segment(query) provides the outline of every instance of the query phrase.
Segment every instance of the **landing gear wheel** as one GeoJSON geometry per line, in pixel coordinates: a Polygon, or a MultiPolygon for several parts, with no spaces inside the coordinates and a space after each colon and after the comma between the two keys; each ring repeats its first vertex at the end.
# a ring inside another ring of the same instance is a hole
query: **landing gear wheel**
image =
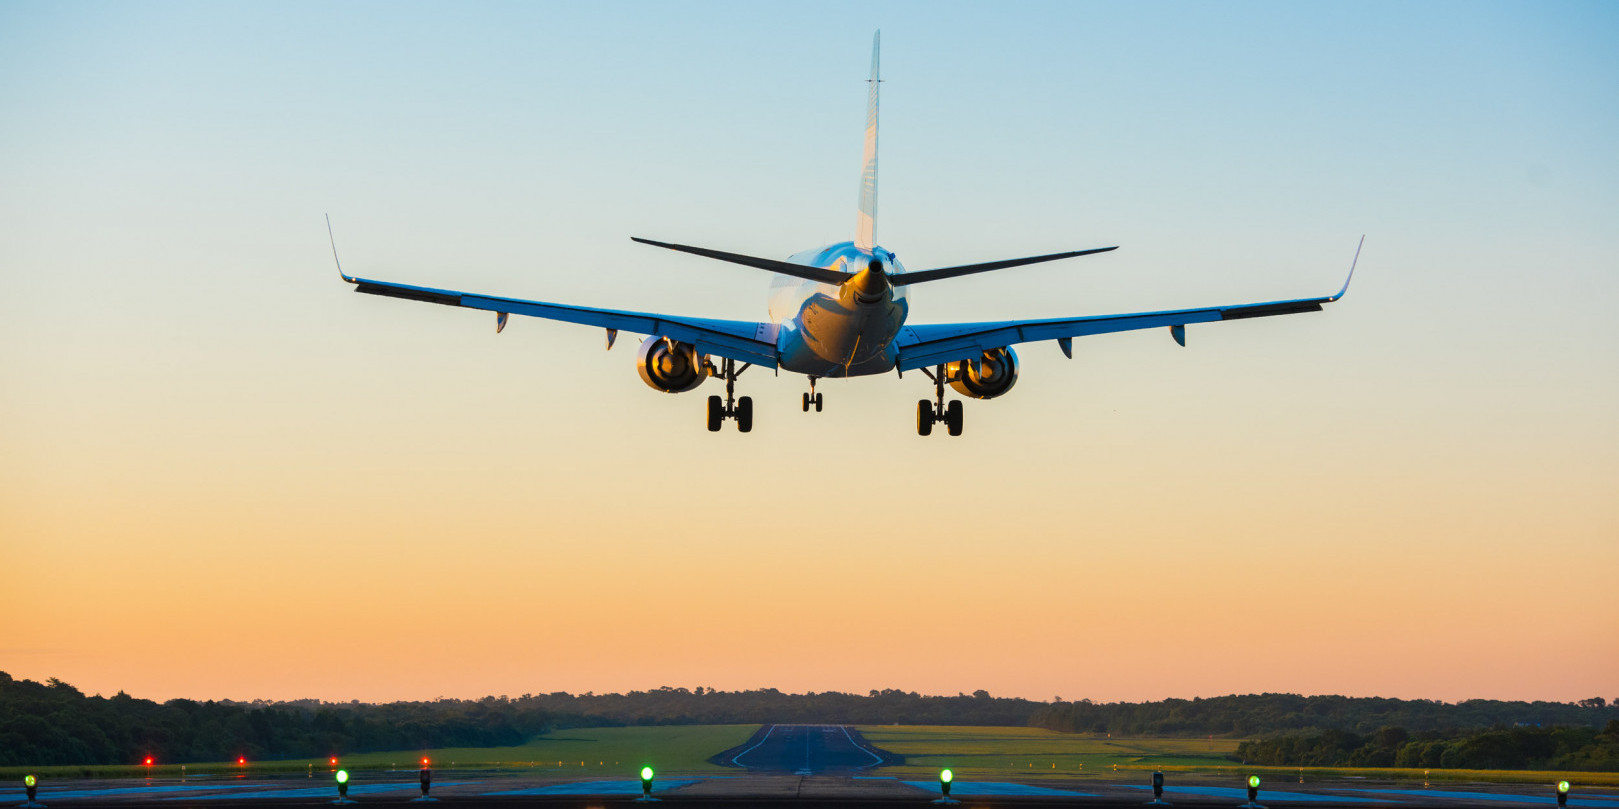
{"type": "Polygon", "coordinates": [[[945,411],[945,420],[949,436],[960,436],[963,428],[963,408],[960,400],[955,400],[950,402],[945,411]]]}
{"type": "Polygon", "coordinates": [[[711,432],[718,432],[721,428],[725,415],[723,401],[719,395],[710,395],[707,401],[707,429],[711,432]]]}
{"type": "Polygon", "coordinates": [[[917,414],[917,431],[919,436],[927,436],[931,434],[934,421],[934,415],[932,403],[928,400],[924,399],[918,401],[917,414]]]}
{"type": "Polygon", "coordinates": [[[804,412],[810,411],[811,401],[810,393],[806,393],[802,394],[802,408],[804,412]]]}
{"type": "Polygon", "coordinates": [[[735,416],[739,432],[746,433],[751,431],[753,419],[753,403],[751,397],[745,396],[737,398],[735,416]]]}
{"type": "Polygon", "coordinates": [[[816,393],[813,398],[813,404],[816,412],[822,412],[822,394],[816,393]]]}

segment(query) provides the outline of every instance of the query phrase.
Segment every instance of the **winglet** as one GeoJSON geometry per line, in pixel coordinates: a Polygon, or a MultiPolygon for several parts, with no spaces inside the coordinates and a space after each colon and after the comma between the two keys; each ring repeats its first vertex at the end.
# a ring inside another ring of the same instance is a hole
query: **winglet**
{"type": "Polygon", "coordinates": [[[357,279],[343,273],[335,244],[335,237],[332,232],[332,227],[330,223],[329,213],[325,215],[328,228],[329,239],[335,262],[339,273],[343,280],[352,284],[358,284],[357,279]]]}
{"type": "Polygon", "coordinates": [[[1330,302],[1338,300],[1344,296],[1353,277],[1359,254],[1364,243],[1364,233],[1357,247],[1348,276],[1342,288],[1334,295],[1326,300],[1330,302]]]}

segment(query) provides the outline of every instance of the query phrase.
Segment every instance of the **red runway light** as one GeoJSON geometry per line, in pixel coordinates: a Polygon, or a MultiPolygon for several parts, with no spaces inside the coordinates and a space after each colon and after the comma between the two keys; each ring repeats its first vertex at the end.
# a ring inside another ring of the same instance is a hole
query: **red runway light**
{"type": "Polygon", "coordinates": [[[149,756],[144,759],[144,765],[151,766],[154,762],[153,757],[149,756]]]}
{"type": "Polygon", "coordinates": [[[423,757],[421,761],[422,765],[425,766],[429,765],[429,758],[425,757],[423,757]]]}
{"type": "Polygon", "coordinates": [[[246,762],[245,757],[239,757],[237,761],[238,765],[245,765],[246,762]]]}
{"type": "Polygon", "coordinates": [[[335,757],[330,757],[329,761],[332,766],[336,766],[339,760],[335,757]]]}

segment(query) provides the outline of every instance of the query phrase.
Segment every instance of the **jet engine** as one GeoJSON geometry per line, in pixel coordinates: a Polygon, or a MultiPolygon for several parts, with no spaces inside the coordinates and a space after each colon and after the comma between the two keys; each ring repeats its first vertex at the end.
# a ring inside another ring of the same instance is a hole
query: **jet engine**
{"type": "Polygon", "coordinates": [[[652,388],[667,393],[681,393],[693,390],[701,384],[707,376],[706,358],[698,354],[694,346],[654,336],[646,339],[638,350],[637,364],[640,377],[652,388]]]}
{"type": "Polygon", "coordinates": [[[952,388],[963,395],[979,399],[989,399],[1004,395],[1015,385],[1018,374],[1018,362],[1015,352],[1009,347],[1002,347],[983,352],[981,359],[977,361],[960,361],[947,364],[945,372],[952,388]]]}

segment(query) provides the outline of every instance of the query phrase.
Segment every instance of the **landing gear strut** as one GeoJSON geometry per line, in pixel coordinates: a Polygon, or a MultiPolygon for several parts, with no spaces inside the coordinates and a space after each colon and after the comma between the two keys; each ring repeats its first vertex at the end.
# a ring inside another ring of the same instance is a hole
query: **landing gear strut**
{"type": "Polygon", "coordinates": [[[747,396],[734,397],[735,380],[752,365],[745,363],[739,370],[733,359],[723,359],[719,370],[709,367],[709,374],[713,376],[722,376],[726,382],[726,394],[723,400],[717,395],[709,395],[707,405],[707,429],[711,432],[718,432],[726,418],[735,418],[739,432],[751,432],[753,412],[752,398],[747,396]]]}
{"type": "Polygon", "coordinates": [[[917,411],[917,431],[920,436],[929,436],[935,422],[945,422],[949,436],[958,436],[962,434],[963,420],[963,408],[960,400],[954,400],[946,404],[944,400],[944,388],[946,380],[945,365],[936,365],[932,372],[925,368],[921,369],[935,384],[935,402],[925,399],[919,400],[917,411]]]}
{"type": "Polygon", "coordinates": [[[815,385],[818,378],[814,376],[809,376],[810,391],[802,395],[802,404],[804,412],[809,412],[812,405],[816,412],[822,412],[822,396],[815,392],[815,385]]]}

